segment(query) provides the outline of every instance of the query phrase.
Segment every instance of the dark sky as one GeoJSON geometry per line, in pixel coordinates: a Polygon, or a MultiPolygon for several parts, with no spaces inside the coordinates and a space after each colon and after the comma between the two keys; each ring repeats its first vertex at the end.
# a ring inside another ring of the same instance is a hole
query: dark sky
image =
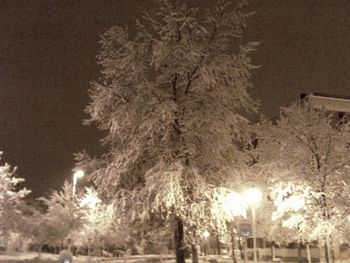
{"type": "MultiPolygon", "coordinates": [[[[133,20],[137,10],[147,9],[150,1],[130,0],[20,0],[0,0],[0,149],[4,152],[3,160],[18,167],[18,173],[26,179],[26,186],[33,190],[35,196],[41,195],[50,188],[59,188],[65,179],[71,179],[71,170],[74,166],[73,153],[86,149],[90,152],[97,152],[99,135],[95,128],[83,126],[82,121],[86,116],[83,110],[89,100],[87,95],[88,83],[99,75],[95,59],[99,49],[99,35],[112,25],[124,25],[133,20]]],[[[262,66],[253,75],[254,87],[251,92],[253,96],[261,101],[262,112],[268,116],[278,115],[279,106],[285,106],[304,92],[321,92],[345,95],[350,95],[350,16],[350,0],[253,0],[251,6],[257,13],[251,18],[247,32],[248,39],[262,41],[259,50],[254,57],[254,62],[262,66]]],[[[203,0],[191,1],[200,4],[203,0]]]]}

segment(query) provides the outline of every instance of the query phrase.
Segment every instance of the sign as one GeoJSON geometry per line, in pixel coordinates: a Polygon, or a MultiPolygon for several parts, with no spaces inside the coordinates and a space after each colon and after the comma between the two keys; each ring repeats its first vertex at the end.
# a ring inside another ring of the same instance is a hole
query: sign
{"type": "Polygon", "coordinates": [[[65,249],[61,251],[59,255],[59,263],[72,263],[73,261],[73,257],[71,253],[66,249],[65,249]]]}
{"type": "Polygon", "coordinates": [[[242,237],[247,238],[252,237],[252,225],[250,221],[246,220],[241,220],[238,225],[238,232],[242,237]]]}

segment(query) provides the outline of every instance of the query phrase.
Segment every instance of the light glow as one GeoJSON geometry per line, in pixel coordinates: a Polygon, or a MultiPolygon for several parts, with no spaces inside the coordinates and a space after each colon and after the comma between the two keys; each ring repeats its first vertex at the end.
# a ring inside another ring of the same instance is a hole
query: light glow
{"type": "Polygon", "coordinates": [[[257,188],[251,188],[246,191],[245,191],[243,195],[244,195],[245,201],[248,205],[252,206],[256,206],[257,205],[261,202],[262,198],[262,192],[257,188]]]}
{"type": "Polygon", "coordinates": [[[101,201],[98,197],[97,194],[89,189],[85,189],[87,190],[87,192],[84,196],[82,200],[81,198],[80,205],[81,207],[86,206],[87,206],[92,209],[96,207],[97,205],[101,203],[101,201]]]}
{"type": "Polygon", "coordinates": [[[74,198],[76,190],[76,187],[77,179],[83,177],[84,175],[84,171],[80,170],[77,170],[73,175],[73,198],[74,198]]]}
{"type": "Polygon", "coordinates": [[[206,229],[202,234],[202,235],[204,238],[208,238],[210,235],[210,234],[206,229]]]}
{"type": "Polygon", "coordinates": [[[84,171],[80,170],[78,170],[74,173],[74,177],[76,178],[80,178],[84,176],[84,171]]]}

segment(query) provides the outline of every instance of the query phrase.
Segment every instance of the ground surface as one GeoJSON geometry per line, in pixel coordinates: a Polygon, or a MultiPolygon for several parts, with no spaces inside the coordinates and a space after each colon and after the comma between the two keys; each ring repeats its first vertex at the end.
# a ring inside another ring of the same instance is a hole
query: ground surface
{"type": "MultiPolygon", "coordinates": [[[[49,254],[43,253],[38,258],[38,253],[14,253],[10,254],[0,254],[0,263],[59,263],[59,259],[58,255],[49,254]]],[[[119,258],[110,258],[92,257],[90,260],[91,263],[147,263],[160,262],[160,259],[158,255],[145,255],[143,256],[133,256],[126,258],[121,257],[119,258]]],[[[88,263],[88,258],[84,256],[74,257],[74,263],[88,263]]],[[[175,260],[162,260],[162,263],[171,263],[175,262],[175,260]]]]}
{"type": "MultiPolygon", "coordinates": [[[[0,263],[59,263],[58,259],[58,255],[48,254],[45,253],[41,254],[40,258],[38,257],[38,253],[19,253],[7,255],[0,254],[0,263]]],[[[175,263],[175,260],[173,256],[168,257],[163,255],[162,260],[159,255],[144,255],[140,256],[132,256],[125,258],[122,257],[118,258],[100,258],[94,257],[90,259],[90,263],[175,263]]],[[[199,263],[214,263],[218,262],[225,263],[232,262],[232,258],[228,257],[229,256],[223,257],[217,256],[213,256],[201,257],[199,263]]],[[[74,257],[74,263],[89,263],[88,258],[83,256],[74,257]]],[[[186,262],[191,262],[191,259],[187,259],[186,262]]]]}

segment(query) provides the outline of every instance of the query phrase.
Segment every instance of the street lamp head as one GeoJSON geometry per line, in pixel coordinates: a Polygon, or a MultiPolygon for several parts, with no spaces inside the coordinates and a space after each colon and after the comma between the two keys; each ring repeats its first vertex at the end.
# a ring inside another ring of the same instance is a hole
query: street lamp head
{"type": "Polygon", "coordinates": [[[245,200],[248,205],[255,206],[261,201],[262,197],[262,192],[257,188],[251,188],[244,192],[244,194],[245,200]]]}
{"type": "Polygon", "coordinates": [[[202,234],[202,235],[204,238],[208,238],[210,235],[210,234],[206,229],[202,234]]]}
{"type": "Polygon", "coordinates": [[[84,171],[80,170],[76,170],[78,171],[75,171],[74,176],[76,178],[80,178],[84,176],[84,171]]]}
{"type": "Polygon", "coordinates": [[[73,193],[73,197],[74,199],[76,189],[77,179],[82,177],[84,176],[84,172],[82,170],[78,170],[74,172],[73,177],[73,187],[72,185],[73,190],[72,188],[73,193]]]}

